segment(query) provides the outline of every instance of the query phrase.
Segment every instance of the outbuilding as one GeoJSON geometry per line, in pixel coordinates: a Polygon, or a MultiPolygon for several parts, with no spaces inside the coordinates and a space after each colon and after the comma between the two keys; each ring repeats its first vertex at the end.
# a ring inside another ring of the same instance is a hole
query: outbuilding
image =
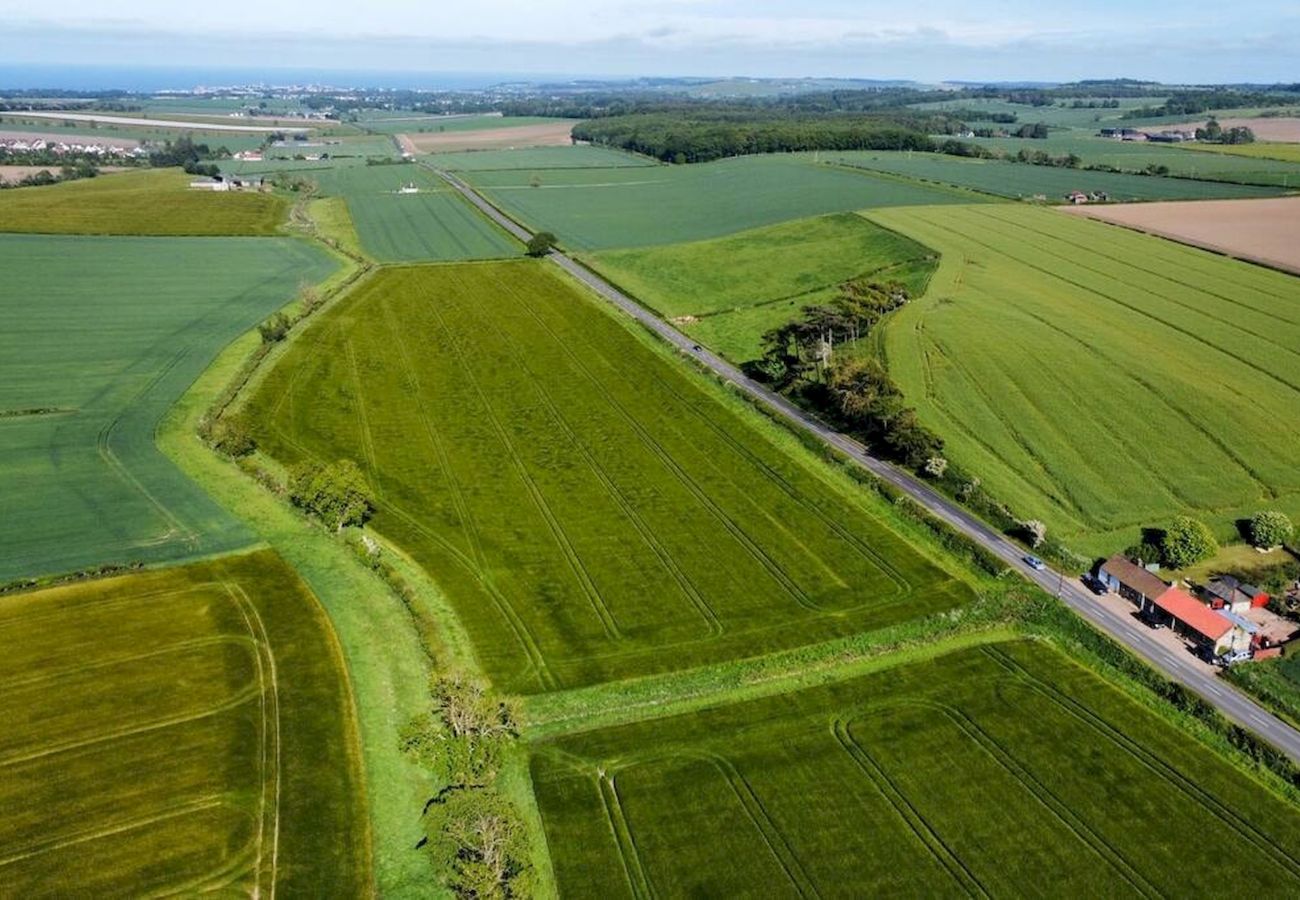
{"type": "Polygon", "coordinates": [[[1223,575],[1212,579],[1206,586],[1203,591],[1211,606],[1216,609],[1227,609],[1237,613],[1244,613],[1253,608],[1266,606],[1269,601],[1269,595],[1264,591],[1233,576],[1223,575]]]}
{"type": "MultiPolygon", "coordinates": [[[[1167,626],[1208,655],[1216,656],[1233,645],[1234,622],[1177,588],[1170,587],[1163,594],[1151,600],[1145,599],[1140,604],[1141,613],[1146,620],[1167,626]]],[[[1247,635],[1246,646],[1250,642],[1247,635]]]]}
{"type": "Polygon", "coordinates": [[[1099,569],[1098,578],[1108,589],[1141,606],[1143,600],[1153,601],[1169,589],[1169,585],[1152,572],[1134,563],[1122,554],[1117,554],[1106,561],[1099,569]]]}

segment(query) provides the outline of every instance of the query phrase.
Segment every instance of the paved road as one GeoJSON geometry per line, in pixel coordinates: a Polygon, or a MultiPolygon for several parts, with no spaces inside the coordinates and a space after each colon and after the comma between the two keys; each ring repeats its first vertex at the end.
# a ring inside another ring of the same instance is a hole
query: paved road
{"type": "MultiPolygon", "coordinates": [[[[1011,568],[1059,599],[1090,623],[1124,645],[1171,678],[1184,684],[1218,708],[1226,717],[1251,730],[1300,763],[1300,732],[1278,719],[1248,697],[1210,673],[1187,653],[1172,650],[1155,638],[1152,632],[1135,618],[1102,605],[1080,582],[1055,570],[1037,571],[1024,562],[1024,551],[970,513],[907,472],[869,454],[862,444],[836,431],[784,398],[744,375],[737,367],[701,346],[579,263],[557,251],[549,255],[552,261],[675,347],[795,424],[839,450],[1004,560],[1011,568]]],[[[526,243],[532,234],[495,208],[458,177],[439,170],[439,174],[495,222],[526,243]]]]}

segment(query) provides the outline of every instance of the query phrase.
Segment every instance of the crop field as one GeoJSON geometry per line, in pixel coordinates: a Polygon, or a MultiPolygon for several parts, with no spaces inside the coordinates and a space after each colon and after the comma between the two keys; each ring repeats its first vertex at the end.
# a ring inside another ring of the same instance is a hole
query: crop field
{"type": "Polygon", "coordinates": [[[88,142],[118,140],[138,143],[147,141],[161,143],[188,134],[195,142],[208,144],[213,148],[225,147],[231,151],[254,149],[262,144],[265,134],[250,132],[226,132],[205,130],[198,124],[192,130],[150,125],[137,125],[113,122],[89,122],[26,116],[22,113],[0,113],[0,131],[11,131],[58,135],[63,135],[65,140],[84,140],[88,142]]]}
{"type": "Polygon", "coordinates": [[[383,270],[310,327],[265,380],[247,408],[262,447],[282,460],[351,458],[364,468],[378,502],[373,527],[397,543],[439,582],[471,636],[480,665],[502,691],[532,692],[689,667],[813,643],[951,609],[968,601],[972,593],[887,527],[872,501],[780,447],[717,398],[715,390],[666,359],[543,262],[523,261],[383,270]]]}
{"type": "Polygon", "coordinates": [[[345,198],[365,252],[376,260],[386,262],[425,261],[454,261],[517,256],[523,246],[468,204],[457,192],[428,170],[415,164],[370,166],[349,166],[312,171],[308,177],[317,182],[325,194],[345,198]],[[417,186],[419,193],[403,194],[398,191],[409,182],[417,186]]]}
{"type": "Polygon", "coordinates": [[[852,278],[865,277],[882,281],[897,280],[907,283],[913,295],[920,295],[935,264],[932,252],[916,242],[881,227],[853,213],[837,213],[822,217],[797,220],[700,242],[600,252],[583,260],[665,317],[679,321],[685,330],[739,363],[757,357],[762,332],[790,320],[799,309],[832,296],[838,285],[852,278]]]}
{"type": "Polygon", "coordinates": [[[8,596],[0,607],[0,632],[6,649],[0,662],[0,711],[6,723],[0,742],[0,878],[9,896],[132,896],[213,893],[248,896],[315,894],[361,896],[370,886],[370,846],[355,720],[343,659],[325,614],[304,584],[275,554],[266,552],[8,596]]]}
{"type": "Polygon", "coordinates": [[[591,145],[573,145],[510,150],[487,150],[440,153],[430,161],[439,168],[452,171],[525,170],[532,172],[554,169],[643,167],[659,165],[655,160],[619,150],[591,145]]]}
{"type": "Polygon", "coordinates": [[[1167,241],[1044,209],[1007,205],[876,211],[871,217],[939,251],[942,259],[924,300],[903,307],[886,325],[884,345],[890,371],[923,420],[946,438],[948,456],[982,478],[985,486],[1022,516],[1040,518],[1074,549],[1102,556],[1134,542],[1140,526],[1159,526],[1181,512],[1203,517],[1226,538],[1234,535],[1233,520],[1263,507],[1300,513],[1300,474],[1290,450],[1300,439],[1300,281],[1291,276],[1167,241]]]}
{"type": "Polygon", "coordinates": [[[6,273],[0,297],[0,352],[5,374],[0,381],[0,494],[5,500],[0,523],[0,580],[67,571],[90,564],[178,558],[242,546],[249,534],[182,475],[155,447],[152,434],[160,418],[225,344],[292,298],[300,279],[321,280],[332,270],[332,260],[303,241],[273,238],[85,238],[65,236],[0,235],[0,270],[6,273]]]}
{"type": "Polygon", "coordinates": [[[588,251],[697,241],[789,220],[828,213],[889,206],[959,203],[978,200],[971,195],[812,164],[802,159],[780,156],[758,156],[688,166],[537,172],[524,171],[470,172],[466,178],[503,209],[536,228],[552,231],[568,249],[588,251]]]}
{"type": "Polygon", "coordinates": [[[533,148],[547,146],[572,147],[571,133],[574,120],[558,119],[532,124],[511,124],[493,128],[468,129],[417,133],[405,132],[399,135],[399,140],[407,150],[418,153],[436,153],[450,151],[533,148]]]}
{"type": "Polygon", "coordinates": [[[1278,188],[1222,182],[1080,170],[991,160],[968,159],[937,154],[884,151],[849,151],[822,155],[823,159],[852,167],[967,188],[1014,199],[1029,198],[1041,195],[1054,202],[1061,202],[1067,193],[1075,190],[1107,192],[1112,201],[1235,198],[1273,196],[1283,193],[1278,188]]]}
{"type": "Polygon", "coordinates": [[[482,115],[436,116],[407,112],[401,115],[368,118],[358,124],[369,132],[388,134],[407,133],[415,135],[422,134],[439,134],[535,126],[573,121],[559,118],[528,116],[504,116],[482,115]]]}
{"type": "Polygon", "coordinates": [[[1227,877],[1234,891],[1279,897],[1300,892],[1300,812],[1061,653],[1026,641],[988,644],[838,683],[683,715],[548,740],[533,746],[532,770],[561,895],[573,897],[726,896],[1202,896],[1220,893],[1227,877]],[[1230,875],[1216,866],[1190,864],[1188,853],[1195,846],[1214,847],[1213,859],[1232,860],[1230,875]]]}
{"type": "MultiPolygon", "coordinates": [[[[1300,143],[1279,143],[1257,142],[1249,144],[1228,145],[1206,144],[1187,144],[1183,149],[1210,153],[1231,158],[1242,157],[1254,160],[1277,160],[1300,164],[1300,143]]],[[[1291,179],[1290,184],[1294,187],[1297,183],[1297,179],[1291,179]]]]}
{"type": "MultiPolygon", "coordinates": [[[[980,111],[986,114],[1009,113],[1017,116],[1017,125],[1005,125],[1001,127],[1014,128],[1021,124],[1031,124],[1041,122],[1053,128],[1096,127],[1119,124],[1122,115],[1128,109],[1157,105],[1164,102],[1164,98],[1119,98],[1120,108],[1075,108],[1052,105],[1036,107],[1028,104],[1017,104],[998,98],[963,97],[959,100],[913,104],[911,108],[927,111],[962,110],[980,111]]],[[[971,119],[972,123],[988,120],[971,119]]],[[[1081,98],[1086,102],[1091,98],[1081,98]]]]}
{"type": "MultiPolygon", "coordinates": [[[[1041,151],[1057,157],[1073,153],[1083,160],[1083,165],[1106,165],[1128,171],[1140,171],[1151,165],[1166,166],[1171,174],[1187,178],[1285,187],[1300,184],[1300,155],[1266,154],[1193,153],[1188,151],[1209,148],[1213,145],[1185,144],[1181,145],[1118,141],[1076,131],[1052,134],[1047,139],[984,138],[962,139],[966,143],[976,144],[1014,155],[1022,149],[1030,153],[1041,151]]],[[[1295,145],[1261,145],[1273,147],[1286,147],[1295,145]]],[[[1248,148],[1258,145],[1237,145],[1248,148]]],[[[1081,178],[1089,173],[1079,172],[1081,178]]]]}
{"type": "Polygon", "coordinates": [[[0,192],[0,232],[55,234],[189,236],[274,235],[287,214],[287,201],[270,193],[195,191],[187,187],[194,177],[175,170],[146,170],[117,173],[109,177],[72,181],[44,187],[14,189],[0,192]]]}

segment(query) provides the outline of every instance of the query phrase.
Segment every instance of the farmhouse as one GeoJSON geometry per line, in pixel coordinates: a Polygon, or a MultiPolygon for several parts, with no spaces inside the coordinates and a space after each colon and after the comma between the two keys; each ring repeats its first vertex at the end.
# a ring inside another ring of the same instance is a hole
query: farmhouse
{"type": "Polygon", "coordinates": [[[1098,574],[1099,579],[1110,590],[1116,592],[1140,606],[1143,600],[1153,600],[1166,592],[1170,586],[1152,572],[1132,562],[1122,554],[1117,554],[1105,562],[1101,567],[1098,574]]]}
{"type": "Polygon", "coordinates": [[[1213,578],[1203,591],[1206,598],[1214,609],[1227,609],[1235,613],[1246,613],[1249,609],[1266,606],[1269,600],[1269,595],[1261,589],[1241,581],[1233,576],[1226,575],[1213,578]]]}

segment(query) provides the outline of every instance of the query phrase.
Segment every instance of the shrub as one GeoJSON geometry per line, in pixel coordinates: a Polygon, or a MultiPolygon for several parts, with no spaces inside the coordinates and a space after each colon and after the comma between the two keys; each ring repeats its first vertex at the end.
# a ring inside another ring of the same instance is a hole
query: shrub
{"type": "Polygon", "coordinates": [[[1164,536],[1162,550],[1164,562],[1174,568],[1183,568],[1208,558],[1218,551],[1218,544],[1212,532],[1204,523],[1190,517],[1183,516],[1175,519],[1164,536]]]}
{"type": "Polygon", "coordinates": [[[933,456],[926,461],[924,468],[924,473],[934,478],[942,478],[947,470],[948,466],[948,460],[941,456],[933,456]]]}
{"type": "Polygon", "coordinates": [[[275,343],[283,340],[288,333],[291,323],[287,316],[283,312],[279,312],[257,326],[263,343],[275,343]]]}
{"type": "Polygon", "coordinates": [[[1267,510],[1258,512],[1249,520],[1248,531],[1251,542],[1254,546],[1262,548],[1273,548],[1286,543],[1294,533],[1294,525],[1288,516],[1280,511],[1267,510]]]}
{"type": "Polygon", "coordinates": [[[1037,548],[1042,545],[1046,537],[1047,527],[1041,520],[1032,519],[1019,522],[1018,529],[1025,538],[1032,548],[1037,548]]]}
{"type": "Polygon", "coordinates": [[[211,429],[211,443],[214,449],[225,456],[236,458],[248,456],[256,449],[256,441],[246,420],[237,415],[220,419],[211,429]]]}
{"type": "Polygon", "coordinates": [[[331,530],[340,531],[347,525],[362,525],[374,509],[363,474],[352,460],[341,460],[331,464],[312,462],[300,464],[291,471],[289,482],[289,497],[294,504],[320,519],[331,530]]]}

